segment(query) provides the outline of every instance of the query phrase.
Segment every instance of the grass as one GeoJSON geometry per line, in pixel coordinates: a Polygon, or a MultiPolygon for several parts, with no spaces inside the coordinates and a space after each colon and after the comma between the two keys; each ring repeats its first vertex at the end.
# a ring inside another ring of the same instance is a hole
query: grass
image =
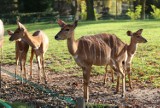
{"type": "MultiPolygon", "coordinates": [[[[102,21],[91,21],[79,22],[77,27],[75,31],[75,38],[78,39],[79,37],[87,35],[100,33],[105,32],[113,34],[115,34],[122,40],[127,43],[131,42],[130,41],[130,37],[126,35],[126,30],[136,31],[141,28],[144,29],[142,36],[144,36],[148,41],[148,43],[143,44],[139,44],[139,46],[136,53],[132,63],[132,70],[133,74],[132,77],[138,79],[142,81],[150,81],[153,85],[155,87],[160,87],[160,54],[160,49],[159,51],[160,45],[160,31],[159,20],[155,20],[135,21],[126,20],[120,21],[110,21],[104,20],[106,21],[100,20],[102,21]]],[[[55,22],[52,24],[45,22],[41,23],[38,23],[24,24],[28,30],[28,31],[32,33],[36,30],[40,29],[42,30],[48,35],[50,43],[49,48],[45,56],[46,62],[46,68],[54,72],[72,72],[78,75],[82,75],[81,69],[77,66],[75,62],[69,53],[67,48],[66,41],[57,41],[53,38],[60,29],[60,28],[55,22]]],[[[8,40],[9,36],[5,33],[5,42],[3,48],[3,58],[4,56],[3,64],[15,64],[15,43],[13,42],[9,42],[8,40]]],[[[92,68],[94,68],[92,73],[95,74],[103,74],[104,72],[104,68],[95,66],[92,68]]],[[[17,27],[17,25],[5,25],[5,30],[9,29],[14,31],[17,27]]],[[[28,52],[28,61],[30,56],[28,52]]]]}
{"type": "Polygon", "coordinates": [[[28,108],[28,105],[24,103],[18,102],[10,103],[0,99],[1,103],[0,104],[0,108],[5,108],[3,107],[10,108],[8,107],[17,108],[28,108]],[[3,105],[2,103],[3,101],[3,105]],[[4,107],[4,105],[5,105],[5,106],[4,107]]]}

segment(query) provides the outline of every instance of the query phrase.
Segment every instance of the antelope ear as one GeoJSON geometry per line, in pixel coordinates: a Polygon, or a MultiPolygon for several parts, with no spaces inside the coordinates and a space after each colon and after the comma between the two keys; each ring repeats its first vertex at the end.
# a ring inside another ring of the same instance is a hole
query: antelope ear
{"type": "Polygon", "coordinates": [[[23,29],[21,30],[26,30],[25,26],[18,21],[17,22],[18,28],[23,29]]]}
{"type": "Polygon", "coordinates": [[[143,30],[144,29],[140,29],[136,32],[139,34],[141,34],[143,30]]]}
{"type": "Polygon", "coordinates": [[[78,24],[78,20],[75,20],[73,24],[74,28],[76,28],[78,24]]]}
{"type": "Polygon", "coordinates": [[[10,35],[12,35],[14,32],[10,30],[7,30],[7,33],[10,35]]]}
{"type": "Polygon", "coordinates": [[[60,27],[63,27],[67,24],[65,22],[59,19],[58,18],[57,23],[58,23],[60,27]]]}
{"type": "Polygon", "coordinates": [[[132,36],[134,34],[130,31],[128,31],[126,32],[128,36],[132,36]]]}

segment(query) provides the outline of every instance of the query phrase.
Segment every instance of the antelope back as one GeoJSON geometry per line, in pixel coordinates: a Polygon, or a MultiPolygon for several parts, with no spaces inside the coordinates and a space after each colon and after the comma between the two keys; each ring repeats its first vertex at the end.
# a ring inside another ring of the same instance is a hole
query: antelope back
{"type": "Polygon", "coordinates": [[[147,41],[142,35],[142,33],[143,29],[139,29],[139,30],[133,33],[131,31],[127,31],[127,35],[130,36],[131,36],[131,41],[135,42],[136,43],[146,43],[147,41]]]}
{"type": "Polygon", "coordinates": [[[38,40],[38,42],[40,42],[42,47],[43,46],[42,49],[43,52],[46,52],[48,48],[49,45],[49,39],[48,39],[48,36],[43,31],[40,30],[35,31],[32,35],[33,37],[38,37],[35,39],[38,40]],[[42,45],[43,44],[43,45],[42,45]]]}
{"type": "Polygon", "coordinates": [[[0,39],[4,37],[2,37],[4,34],[4,26],[2,21],[0,19],[0,39]]]}
{"type": "Polygon", "coordinates": [[[3,40],[4,34],[4,26],[2,21],[0,19],[0,49],[2,47],[4,39],[3,40]]]}
{"type": "Polygon", "coordinates": [[[125,45],[125,43],[124,43],[118,38],[114,35],[104,33],[100,33],[102,34],[99,34],[88,36],[81,37],[78,41],[79,42],[78,45],[77,54],[80,58],[84,58],[82,59],[87,61],[85,62],[88,62],[94,65],[104,65],[109,64],[111,60],[115,60],[116,58],[124,47],[125,45]]]}

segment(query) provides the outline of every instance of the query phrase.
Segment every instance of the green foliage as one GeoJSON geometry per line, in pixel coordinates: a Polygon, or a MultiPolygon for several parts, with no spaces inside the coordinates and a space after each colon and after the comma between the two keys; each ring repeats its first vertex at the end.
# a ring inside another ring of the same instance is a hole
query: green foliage
{"type": "Polygon", "coordinates": [[[113,108],[117,106],[115,106],[106,104],[88,104],[87,103],[86,108],[112,108],[113,106],[113,108]]]}
{"type": "MultiPolygon", "coordinates": [[[[86,5],[86,4],[83,0],[81,3],[81,18],[82,20],[86,20],[87,18],[86,5]]],[[[98,20],[102,15],[97,12],[95,8],[94,11],[94,12],[96,20],[98,20]]]]}
{"type": "Polygon", "coordinates": [[[99,14],[95,8],[94,11],[94,12],[96,20],[98,20],[102,15],[103,14],[99,14]]]}
{"type": "Polygon", "coordinates": [[[151,12],[151,15],[156,19],[160,19],[160,9],[153,5],[151,5],[151,6],[153,10],[153,12],[151,12]]]}
{"type": "Polygon", "coordinates": [[[20,102],[15,102],[11,104],[12,108],[28,108],[28,105],[24,103],[20,102]]]}
{"type": "Polygon", "coordinates": [[[87,18],[86,5],[86,4],[83,0],[81,3],[81,20],[86,20],[87,18]]]}
{"type": "Polygon", "coordinates": [[[132,19],[130,20],[135,20],[140,18],[141,10],[142,10],[142,6],[141,5],[137,5],[139,6],[136,6],[136,8],[135,12],[130,9],[127,10],[129,11],[125,14],[127,15],[132,19]]]}

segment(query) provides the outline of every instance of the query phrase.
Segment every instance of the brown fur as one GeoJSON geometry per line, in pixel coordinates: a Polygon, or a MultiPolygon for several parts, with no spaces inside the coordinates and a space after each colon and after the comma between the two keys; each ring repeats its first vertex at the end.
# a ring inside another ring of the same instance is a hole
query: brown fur
{"type": "Polygon", "coordinates": [[[47,83],[46,78],[45,72],[44,69],[44,55],[48,48],[49,43],[48,38],[42,31],[37,31],[31,35],[24,26],[25,25],[23,25],[19,22],[17,22],[18,26],[18,27],[15,31],[13,35],[11,36],[9,40],[12,41],[20,39],[22,39],[26,42],[32,47],[30,61],[30,77],[33,77],[31,76],[32,74],[32,63],[34,54],[36,54],[36,56],[38,63],[38,83],[40,79],[40,76],[41,70],[44,78],[45,83],[47,83]]]}
{"type": "MultiPolygon", "coordinates": [[[[125,72],[123,72],[122,63],[122,62],[126,60],[127,53],[126,51],[127,49],[125,44],[118,38],[115,35],[103,33],[90,36],[84,36],[77,40],[74,39],[74,29],[75,29],[77,25],[77,21],[76,21],[72,24],[67,24],[63,21],[62,20],[58,20],[58,24],[60,25],[61,29],[57,34],[55,37],[56,40],[63,40],[67,39],[67,41],[68,49],[70,53],[74,58],[77,64],[81,67],[83,71],[84,91],[84,98],[85,98],[87,102],[89,98],[89,86],[88,88],[89,83],[91,68],[92,65],[99,65],[97,66],[106,65],[110,65],[116,72],[121,74],[122,76],[122,81],[123,85],[122,90],[122,96],[125,96],[125,72]]],[[[117,86],[119,86],[119,80],[117,80],[117,86]]]]}
{"type": "MultiPolygon", "coordinates": [[[[128,57],[127,55],[127,60],[125,64],[126,64],[126,67],[125,68],[127,72],[129,81],[129,86],[132,90],[131,79],[130,75],[131,73],[131,62],[133,57],[135,53],[137,48],[137,44],[140,43],[145,43],[148,41],[141,35],[143,30],[144,29],[139,29],[139,30],[133,33],[131,31],[127,31],[127,35],[131,37],[130,43],[128,46],[126,43],[127,47],[127,53],[128,57]]],[[[106,67],[106,73],[104,79],[104,85],[106,83],[107,65],[106,67]]],[[[112,77],[112,83],[114,80],[113,69],[112,71],[111,69],[112,77]]]]}
{"type": "MultiPolygon", "coordinates": [[[[16,64],[15,73],[15,77],[16,79],[16,75],[18,70],[18,65],[20,61],[20,65],[22,80],[22,84],[23,82],[23,76],[26,80],[26,72],[27,74],[25,64],[26,64],[27,54],[29,49],[29,45],[24,41],[20,40],[21,41],[16,41],[15,44],[15,48],[16,52],[15,50],[16,54],[16,64]],[[23,73],[24,71],[24,75],[23,73]]],[[[11,36],[15,33],[13,32],[9,30],[8,29],[8,34],[11,36]]]]}

